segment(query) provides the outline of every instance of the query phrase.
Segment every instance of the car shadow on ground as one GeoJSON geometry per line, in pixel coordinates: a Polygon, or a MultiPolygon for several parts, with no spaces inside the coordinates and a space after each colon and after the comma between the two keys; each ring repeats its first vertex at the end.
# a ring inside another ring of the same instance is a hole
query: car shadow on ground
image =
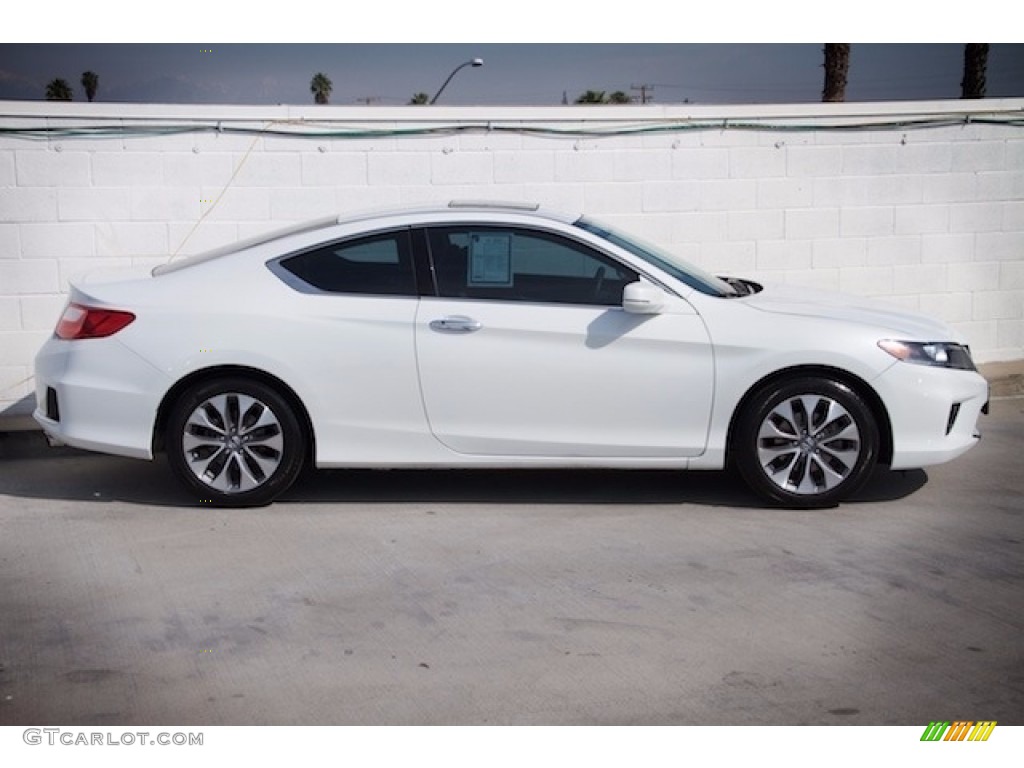
{"type": "MultiPolygon", "coordinates": [[[[720,507],[769,509],[768,505],[748,490],[734,472],[647,470],[517,470],[322,470],[311,474],[281,498],[286,501],[324,503],[335,501],[368,502],[438,501],[456,503],[564,504],[692,504],[720,507]]],[[[928,481],[924,471],[906,473],[881,470],[850,500],[856,502],[875,502],[896,500],[915,492],[928,481]]]]}
{"type": "MultiPolygon", "coordinates": [[[[537,504],[693,504],[718,507],[771,509],[746,488],[734,472],[647,470],[482,470],[382,470],[356,469],[308,471],[280,500],[286,503],[324,503],[423,502],[537,504]]],[[[120,502],[167,507],[199,507],[203,503],[180,486],[164,459],[151,462],[107,456],[65,448],[49,448],[37,433],[0,433],[0,494],[17,497],[89,502],[120,502]]],[[[924,486],[928,478],[923,470],[896,471],[880,468],[850,502],[888,502],[909,496],[924,486]]]]}

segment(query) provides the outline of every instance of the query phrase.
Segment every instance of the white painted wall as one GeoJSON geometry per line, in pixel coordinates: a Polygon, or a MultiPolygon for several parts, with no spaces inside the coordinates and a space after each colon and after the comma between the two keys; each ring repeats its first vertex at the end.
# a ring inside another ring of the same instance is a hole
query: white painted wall
{"type": "Polygon", "coordinates": [[[289,223],[340,211],[462,198],[528,200],[593,214],[655,240],[713,271],[872,296],[942,317],[966,335],[980,361],[1024,358],[1024,123],[1024,99],[969,102],[722,107],[664,106],[525,108],[174,106],[0,102],[0,415],[29,411],[33,356],[59,316],[69,276],[98,266],[160,263],[289,223]],[[188,125],[203,131],[142,136],[142,130],[188,125]],[[52,132],[102,127],[106,135],[70,136],[52,132]],[[264,130],[251,136],[208,130],[218,126],[264,130]],[[944,126],[910,127],[914,121],[948,119],[944,126]],[[420,128],[441,130],[435,135],[392,135],[420,128]],[[597,131],[620,135],[584,136],[579,131],[597,131]]]}

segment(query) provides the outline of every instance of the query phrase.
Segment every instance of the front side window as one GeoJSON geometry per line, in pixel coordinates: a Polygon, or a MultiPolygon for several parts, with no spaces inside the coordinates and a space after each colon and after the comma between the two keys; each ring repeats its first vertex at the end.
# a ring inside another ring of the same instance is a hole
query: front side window
{"type": "Polygon", "coordinates": [[[480,226],[434,227],[427,231],[438,294],[442,297],[531,302],[612,306],[621,305],[623,286],[638,279],[635,272],[582,244],[548,233],[513,228],[480,226]]]}
{"type": "Polygon", "coordinates": [[[287,274],[298,278],[304,284],[325,292],[382,295],[417,295],[408,231],[399,231],[351,240],[324,246],[283,259],[276,265],[287,274]]]}

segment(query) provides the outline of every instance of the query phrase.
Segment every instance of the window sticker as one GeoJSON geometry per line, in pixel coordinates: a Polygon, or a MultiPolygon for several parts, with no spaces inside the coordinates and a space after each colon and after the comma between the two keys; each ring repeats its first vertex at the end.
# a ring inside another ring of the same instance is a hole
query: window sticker
{"type": "Polygon", "coordinates": [[[513,282],[511,259],[511,247],[512,235],[503,233],[476,233],[471,236],[469,253],[467,282],[468,286],[511,286],[513,282]]]}

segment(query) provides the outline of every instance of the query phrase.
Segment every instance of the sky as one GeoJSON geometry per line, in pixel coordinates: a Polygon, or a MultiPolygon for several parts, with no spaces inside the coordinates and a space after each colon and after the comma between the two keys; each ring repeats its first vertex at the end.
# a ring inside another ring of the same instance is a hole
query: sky
{"type": "Polygon", "coordinates": [[[436,2],[334,4],[305,0],[267,6],[214,3],[209,0],[175,0],[156,13],[132,0],[48,0],[45,7],[8,3],[0,31],[0,99],[42,100],[48,82],[61,77],[73,87],[75,101],[85,101],[80,74],[89,69],[99,76],[98,102],[313,104],[309,81],[320,71],[333,82],[330,104],[404,105],[418,92],[434,96],[455,67],[479,56],[483,67],[461,69],[437,101],[449,105],[551,105],[574,100],[585,90],[619,91],[660,104],[798,103],[820,101],[823,83],[822,40],[862,40],[853,44],[846,101],[880,101],[959,98],[964,40],[994,40],[988,62],[988,97],[1024,97],[1024,45],[1014,40],[1005,5],[992,0],[972,0],[966,15],[962,1],[930,0],[926,7],[883,0],[859,0],[851,6],[823,6],[819,0],[732,0],[728,3],[700,3],[699,11],[654,0],[634,0],[590,6],[546,0],[516,0],[515,4],[485,4],[476,0],[440,0],[436,2]]]}
{"type": "MultiPolygon", "coordinates": [[[[822,44],[497,44],[493,43],[415,44],[293,44],[220,43],[206,42],[185,44],[0,43],[0,99],[42,100],[47,82],[62,77],[73,87],[75,101],[85,101],[80,74],[88,69],[99,75],[98,101],[117,102],[267,104],[311,104],[310,80],[321,71],[333,82],[330,104],[403,105],[418,91],[433,96],[456,65],[480,57],[484,66],[459,70],[437,102],[449,105],[554,105],[573,100],[586,90],[623,91],[638,100],[664,104],[792,103],[820,101],[823,82],[822,44]]],[[[847,101],[878,101],[959,98],[963,63],[963,44],[852,44],[847,101]]],[[[1024,97],[1024,44],[992,44],[989,57],[988,97],[1024,97]]]]}

